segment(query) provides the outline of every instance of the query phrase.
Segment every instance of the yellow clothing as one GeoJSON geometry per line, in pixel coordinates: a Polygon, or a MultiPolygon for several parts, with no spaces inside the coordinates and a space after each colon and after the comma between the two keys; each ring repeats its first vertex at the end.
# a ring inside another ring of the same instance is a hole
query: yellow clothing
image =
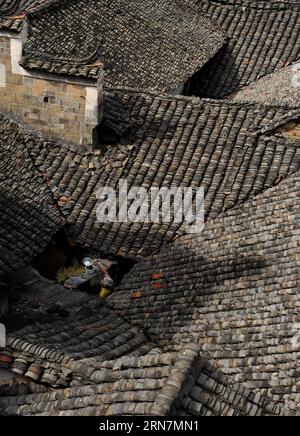
{"type": "Polygon", "coordinates": [[[106,288],[103,287],[101,290],[101,291],[99,295],[99,297],[103,299],[108,297],[111,293],[111,291],[106,288]]]}

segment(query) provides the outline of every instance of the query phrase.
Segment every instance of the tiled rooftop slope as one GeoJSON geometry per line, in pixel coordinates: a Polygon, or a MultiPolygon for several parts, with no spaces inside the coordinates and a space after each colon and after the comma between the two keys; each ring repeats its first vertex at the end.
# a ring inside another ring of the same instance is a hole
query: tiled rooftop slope
{"type": "Polygon", "coordinates": [[[300,357],[299,344],[296,339],[300,329],[300,307],[298,266],[300,253],[299,224],[299,200],[300,176],[298,172],[279,185],[254,199],[227,212],[222,216],[206,224],[203,234],[185,237],[168,246],[157,255],[149,257],[137,265],[126,278],[119,290],[109,298],[109,305],[137,327],[142,327],[149,338],[168,351],[180,348],[182,343],[190,340],[191,334],[197,343],[201,344],[211,361],[237,382],[246,384],[249,388],[266,394],[275,401],[280,401],[297,410],[300,401],[298,361],[300,357]]]}
{"type": "Polygon", "coordinates": [[[50,241],[53,234],[62,226],[64,221],[55,203],[51,193],[40,174],[36,169],[34,162],[30,155],[29,148],[25,145],[30,143],[30,134],[26,135],[21,127],[14,123],[4,115],[0,115],[0,244],[0,272],[10,272],[27,265],[29,261],[43,251],[50,241]]]}
{"type": "Polygon", "coordinates": [[[190,88],[190,93],[203,97],[222,98],[257,80],[262,77],[299,60],[300,54],[300,5],[298,1],[258,1],[244,0],[238,1],[224,0],[195,0],[200,12],[204,14],[225,31],[229,38],[229,42],[214,58],[207,66],[203,68],[192,82],[190,88]]]}
{"type": "Polygon", "coordinates": [[[186,98],[167,97],[156,94],[118,90],[105,92],[105,122],[123,137],[121,142],[114,145],[103,156],[91,155],[86,157],[62,147],[59,153],[49,145],[41,149],[35,147],[32,151],[37,167],[47,178],[54,195],[58,201],[62,198],[61,210],[69,224],[70,234],[78,244],[111,253],[136,256],[158,251],[165,242],[172,241],[175,236],[185,233],[185,227],[176,224],[100,223],[96,221],[96,210],[99,204],[95,195],[99,188],[110,186],[116,190],[120,179],[127,179],[129,189],[133,186],[149,188],[158,186],[187,187],[205,187],[206,219],[216,218],[221,212],[245,201],[272,186],[299,169],[299,149],[296,144],[274,134],[277,126],[299,117],[299,110],[265,106],[247,105],[224,102],[186,98]]]}
{"type": "Polygon", "coordinates": [[[86,361],[82,367],[82,374],[91,376],[89,384],[81,383],[66,389],[46,390],[36,385],[28,384],[19,378],[15,379],[14,384],[9,386],[10,381],[0,387],[0,415],[51,416],[72,416],[153,415],[157,416],[176,415],[199,416],[272,416],[293,415],[292,411],[282,408],[261,395],[255,394],[242,386],[233,384],[219,371],[214,368],[206,361],[202,359],[199,353],[200,347],[189,343],[180,353],[163,353],[156,351],[140,356],[136,354],[109,361],[102,361],[92,367],[86,361]]]}
{"type": "Polygon", "coordinates": [[[86,75],[91,76],[91,66],[101,61],[105,64],[106,82],[116,86],[120,85],[138,87],[170,92],[182,85],[197,71],[216,54],[225,42],[224,32],[216,26],[207,18],[199,14],[191,0],[173,0],[171,7],[168,1],[158,2],[154,0],[133,1],[123,0],[63,0],[49,8],[28,16],[29,36],[24,48],[23,65],[27,68],[54,72],[63,66],[66,74],[70,73],[80,65],[86,65],[86,75]]]}
{"type": "Polygon", "coordinates": [[[97,221],[96,211],[99,204],[96,195],[101,187],[108,186],[116,189],[120,178],[128,180],[128,187],[141,186],[148,188],[160,186],[181,186],[204,187],[206,219],[214,219],[222,212],[244,202],[278,183],[299,169],[299,149],[297,143],[277,134],[278,127],[299,118],[299,109],[274,107],[187,98],[165,97],[156,94],[117,90],[106,92],[105,101],[106,114],[105,122],[123,136],[122,141],[105,152],[86,153],[77,147],[53,141],[31,132],[5,116],[1,115],[0,146],[2,173],[1,189],[3,207],[7,214],[1,214],[2,224],[2,258],[7,270],[28,264],[32,259],[44,249],[54,233],[66,223],[69,235],[77,244],[99,252],[126,255],[137,257],[158,251],[162,245],[185,233],[185,226],[176,224],[102,223],[97,221]],[[7,219],[10,213],[4,201],[14,205],[10,208],[18,219],[7,219]]]}

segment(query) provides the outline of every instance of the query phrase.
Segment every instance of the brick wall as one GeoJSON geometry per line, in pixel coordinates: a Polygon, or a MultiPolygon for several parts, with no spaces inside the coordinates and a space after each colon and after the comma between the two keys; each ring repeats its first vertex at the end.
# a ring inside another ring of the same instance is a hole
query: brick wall
{"type": "Polygon", "coordinates": [[[0,33],[0,110],[11,114],[30,126],[68,141],[85,144],[92,144],[93,130],[100,122],[100,116],[99,103],[102,97],[101,86],[96,83],[59,76],[52,76],[36,72],[29,72],[20,67],[18,62],[22,52],[22,36],[11,34],[0,33]]]}

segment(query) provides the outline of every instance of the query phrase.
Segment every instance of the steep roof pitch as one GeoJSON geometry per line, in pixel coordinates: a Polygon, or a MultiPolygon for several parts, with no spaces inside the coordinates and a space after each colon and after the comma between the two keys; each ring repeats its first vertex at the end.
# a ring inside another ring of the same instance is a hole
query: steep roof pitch
{"type": "Polygon", "coordinates": [[[200,11],[210,18],[226,32],[229,37],[229,41],[226,47],[205,67],[196,75],[191,85],[190,92],[201,97],[222,98],[255,81],[262,77],[275,71],[299,59],[300,55],[300,3],[295,1],[277,2],[273,0],[266,2],[242,0],[243,1],[197,0],[200,11]]]}
{"type": "Polygon", "coordinates": [[[58,209],[55,205],[52,194],[43,179],[37,171],[26,146],[30,140],[30,136],[23,135],[24,131],[5,116],[0,114],[0,244],[0,273],[6,273],[26,265],[46,247],[52,236],[63,224],[63,220],[58,209]]]}
{"type": "Polygon", "coordinates": [[[250,201],[227,212],[221,217],[208,223],[201,235],[184,237],[169,245],[157,255],[147,258],[134,267],[118,291],[109,298],[108,303],[135,327],[142,326],[149,339],[154,341],[166,351],[177,349],[192,336],[202,346],[212,363],[220,368],[236,382],[245,383],[248,388],[265,393],[275,401],[282,401],[291,409],[298,410],[299,396],[296,392],[299,380],[299,303],[299,263],[300,249],[299,226],[299,203],[300,173],[298,172],[279,185],[250,201]]]}
{"type": "Polygon", "coordinates": [[[97,221],[96,211],[99,204],[95,195],[101,187],[110,187],[117,190],[120,179],[126,179],[129,187],[142,186],[148,189],[152,187],[203,187],[205,191],[205,210],[207,219],[215,218],[223,211],[245,201],[277,183],[299,168],[299,149],[296,144],[275,136],[274,131],[277,125],[299,117],[299,110],[240,104],[184,98],[165,97],[154,94],[120,90],[105,93],[105,122],[123,136],[121,143],[112,147],[100,159],[98,155],[83,157],[62,149],[59,160],[54,149],[35,150],[35,158],[40,171],[47,176],[51,188],[69,225],[70,236],[78,243],[107,253],[138,256],[157,251],[163,243],[171,241],[178,235],[185,233],[186,226],[173,223],[102,223],[97,221]]]}
{"type": "MultiPolygon", "coordinates": [[[[8,220],[2,215],[6,226],[3,235],[2,251],[6,250],[1,262],[11,267],[16,267],[15,257],[28,262],[43,248],[53,233],[66,223],[70,237],[78,244],[101,253],[139,256],[158,251],[161,246],[186,232],[186,226],[176,223],[102,223],[97,221],[97,192],[102,186],[117,189],[120,178],[127,179],[129,189],[133,186],[142,186],[146,188],[166,186],[187,187],[204,187],[206,219],[213,219],[225,210],[233,207],[269,188],[299,169],[299,148],[296,143],[274,134],[277,126],[300,117],[299,109],[289,109],[186,98],[166,97],[148,93],[112,91],[106,93],[105,102],[106,123],[123,135],[122,141],[105,152],[80,153],[76,147],[45,140],[12,122],[4,122],[0,136],[4,149],[19,150],[27,156],[25,163],[34,164],[34,169],[44,182],[41,186],[41,194],[33,196],[34,189],[23,183],[29,177],[32,184],[34,179],[27,171],[25,179],[19,180],[21,171],[14,175],[11,171],[9,178],[14,178],[14,183],[4,189],[13,195],[13,185],[20,196],[19,183],[31,206],[36,203],[40,213],[49,207],[57,215],[57,211],[52,202],[51,194],[65,220],[58,221],[56,217],[40,220],[36,227],[33,217],[26,217],[23,205],[17,215],[30,224],[26,239],[20,239],[22,227],[14,227],[16,219],[8,220]],[[48,196],[43,197],[45,188],[48,196]],[[11,237],[6,241],[8,233],[11,237]]],[[[13,155],[11,165],[16,165],[17,158],[13,155]]]]}
{"type": "Polygon", "coordinates": [[[231,96],[231,100],[235,101],[257,103],[266,103],[274,105],[295,107],[299,106],[300,96],[300,62],[293,65],[279,70],[247,86],[231,96]]]}
{"type": "Polygon", "coordinates": [[[24,49],[24,58],[22,63],[26,68],[46,70],[52,72],[60,71],[62,66],[65,74],[70,73],[82,66],[82,75],[95,78],[95,72],[91,66],[101,61],[104,65],[106,76],[105,81],[111,84],[156,89],[163,91],[172,91],[180,86],[206,63],[223,45],[225,41],[224,33],[207,18],[199,14],[190,0],[176,0],[168,1],[146,0],[140,1],[114,0],[67,0],[54,7],[28,16],[29,28],[29,37],[24,49]]]}

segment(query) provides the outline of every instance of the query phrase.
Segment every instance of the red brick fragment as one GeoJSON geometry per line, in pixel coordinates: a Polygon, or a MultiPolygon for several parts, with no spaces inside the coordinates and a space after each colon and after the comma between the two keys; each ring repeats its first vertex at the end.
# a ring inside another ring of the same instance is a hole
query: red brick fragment
{"type": "Polygon", "coordinates": [[[160,273],[156,273],[158,274],[153,274],[152,276],[152,280],[159,280],[164,276],[160,273]]]}
{"type": "Polygon", "coordinates": [[[131,297],[134,299],[140,299],[142,297],[142,293],[139,291],[134,291],[133,293],[132,291],[131,297]]]}

